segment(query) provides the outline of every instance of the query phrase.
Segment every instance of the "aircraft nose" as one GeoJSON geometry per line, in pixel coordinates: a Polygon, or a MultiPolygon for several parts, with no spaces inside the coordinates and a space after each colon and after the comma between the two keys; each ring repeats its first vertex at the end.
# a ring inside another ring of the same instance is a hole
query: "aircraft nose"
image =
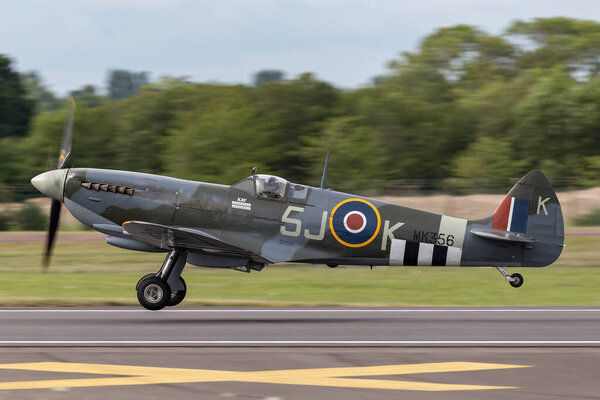
{"type": "Polygon", "coordinates": [[[32,185],[38,190],[45,195],[59,201],[63,202],[65,179],[66,179],[67,169],[61,169],[57,170],[51,170],[38,175],[31,179],[32,185]]]}

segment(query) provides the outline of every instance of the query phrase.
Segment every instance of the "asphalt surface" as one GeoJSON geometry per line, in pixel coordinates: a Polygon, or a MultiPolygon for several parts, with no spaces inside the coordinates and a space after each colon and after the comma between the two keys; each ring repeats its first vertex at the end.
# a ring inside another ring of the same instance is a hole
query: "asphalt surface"
{"type": "Polygon", "coordinates": [[[142,399],[186,398],[203,399],[233,398],[248,399],[433,399],[542,399],[563,398],[600,399],[600,308],[566,308],[516,309],[355,309],[183,308],[158,312],[149,312],[131,308],[73,309],[0,309],[0,399],[98,399],[113,398],[142,399]]]}
{"type": "Polygon", "coordinates": [[[303,346],[326,345],[343,346],[368,345],[372,346],[447,345],[552,345],[600,345],[600,308],[522,308],[506,309],[494,308],[482,309],[472,308],[376,309],[354,308],[177,308],[154,312],[135,308],[75,309],[1,309],[0,345],[16,346],[47,345],[151,345],[213,346],[217,345],[254,346],[303,346]]]}

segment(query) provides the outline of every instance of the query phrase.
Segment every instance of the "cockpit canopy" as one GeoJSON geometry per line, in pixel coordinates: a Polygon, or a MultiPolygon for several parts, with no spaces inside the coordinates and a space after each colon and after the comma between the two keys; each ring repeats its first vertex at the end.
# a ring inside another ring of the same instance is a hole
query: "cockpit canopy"
{"type": "Polygon", "coordinates": [[[283,199],[285,192],[286,187],[288,182],[286,180],[279,177],[270,175],[259,174],[255,176],[256,192],[259,197],[274,199],[283,199]]]}

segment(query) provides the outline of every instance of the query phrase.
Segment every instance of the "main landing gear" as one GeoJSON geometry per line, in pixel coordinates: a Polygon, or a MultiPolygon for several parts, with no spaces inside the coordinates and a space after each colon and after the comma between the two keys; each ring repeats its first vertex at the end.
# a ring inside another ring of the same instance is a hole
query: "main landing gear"
{"type": "Polygon", "coordinates": [[[136,286],[138,301],[145,308],[149,310],[159,310],[167,306],[174,306],[180,303],[185,297],[187,288],[185,281],[181,278],[181,274],[185,266],[187,258],[187,251],[173,249],[168,254],[159,271],[155,274],[147,274],[139,280],[136,286]]]}
{"type": "Polygon", "coordinates": [[[517,273],[513,273],[512,275],[509,275],[507,271],[502,267],[496,267],[497,270],[504,276],[506,280],[512,287],[517,288],[523,285],[524,279],[521,274],[517,273]]]}

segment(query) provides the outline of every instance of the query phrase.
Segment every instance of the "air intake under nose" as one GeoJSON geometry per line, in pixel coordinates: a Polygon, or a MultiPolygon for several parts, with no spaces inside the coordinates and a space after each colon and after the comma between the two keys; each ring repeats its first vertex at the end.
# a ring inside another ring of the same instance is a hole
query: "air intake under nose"
{"type": "Polygon", "coordinates": [[[68,169],[60,169],[58,170],[51,170],[38,175],[31,179],[31,182],[35,188],[45,195],[59,201],[63,202],[65,180],[68,169]]]}

